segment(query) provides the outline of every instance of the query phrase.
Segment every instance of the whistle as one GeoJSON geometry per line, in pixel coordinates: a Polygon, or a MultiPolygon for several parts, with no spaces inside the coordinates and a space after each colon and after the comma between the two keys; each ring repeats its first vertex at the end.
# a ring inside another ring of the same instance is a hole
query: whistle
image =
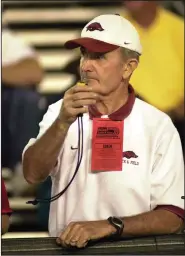
{"type": "Polygon", "coordinates": [[[86,84],[85,83],[80,81],[80,82],[77,83],[78,86],[85,86],[86,84]]]}

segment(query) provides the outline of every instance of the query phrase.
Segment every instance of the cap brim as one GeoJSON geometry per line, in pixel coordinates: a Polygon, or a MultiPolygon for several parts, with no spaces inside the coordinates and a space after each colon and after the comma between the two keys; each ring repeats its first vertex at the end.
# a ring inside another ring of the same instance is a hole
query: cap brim
{"type": "Polygon", "coordinates": [[[113,45],[105,42],[90,38],[80,38],[76,39],[67,41],[64,45],[67,49],[74,49],[79,47],[83,47],[89,50],[89,51],[96,52],[107,52],[112,51],[118,48],[119,48],[119,46],[113,45]]]}

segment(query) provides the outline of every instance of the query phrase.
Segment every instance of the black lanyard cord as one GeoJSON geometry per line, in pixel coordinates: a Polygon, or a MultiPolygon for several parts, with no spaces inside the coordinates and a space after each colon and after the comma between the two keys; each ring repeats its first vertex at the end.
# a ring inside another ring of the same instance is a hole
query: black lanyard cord
{"type": "Polygon", "coordinates": [[[28,204],[37,205],[39,203],[47,203],[52,202],[56,200],[64,194],[71,184],[75,177],[79,169],[81,162],[83,154],[83,117],[84,116],[80,115],[77,117],[78,123],[78,156],[77,163],[74,174],[73,175],[70,181],[66,187],[59,193],[53,196],[53,197],[41,199],[39,198],[34,199],[36,200],[30,201],[25,202],[28,204]]]}

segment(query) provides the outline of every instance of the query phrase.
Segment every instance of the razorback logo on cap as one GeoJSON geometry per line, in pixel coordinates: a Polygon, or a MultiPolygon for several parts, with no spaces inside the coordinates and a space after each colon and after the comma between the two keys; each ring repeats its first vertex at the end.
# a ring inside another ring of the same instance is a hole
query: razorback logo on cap
{"type": "Polygon", "coordinates": [[[132,151],[126,151],[122,153],[123,159],[124,157],[128,159],[133,158],[137,158],[138,156],[132,151]]]}
{"type": "Polygon", "coordinates": [[[90,24],[86,27],[86,31],[93,31],[97,30],[100,31],[104,31],[104,30],[101,25],[100,23],[96,22],[90,24]]]}

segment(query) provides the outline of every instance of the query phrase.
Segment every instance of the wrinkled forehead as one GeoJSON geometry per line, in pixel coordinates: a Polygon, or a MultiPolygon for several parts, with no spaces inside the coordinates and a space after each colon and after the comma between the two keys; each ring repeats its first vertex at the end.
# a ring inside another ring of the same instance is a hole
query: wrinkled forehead
{"type": "Polygon", "coordinates": [[[110,53],[115,51],[116,50],[110,51],[100,52],[96,51],[98,52],[94,51],[91,51],[86,48],[82,46],[80,48],[80,52],[83,54],[96,55],[94,54],[98,55],[102,55],[110,53]]]}

